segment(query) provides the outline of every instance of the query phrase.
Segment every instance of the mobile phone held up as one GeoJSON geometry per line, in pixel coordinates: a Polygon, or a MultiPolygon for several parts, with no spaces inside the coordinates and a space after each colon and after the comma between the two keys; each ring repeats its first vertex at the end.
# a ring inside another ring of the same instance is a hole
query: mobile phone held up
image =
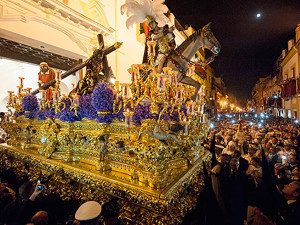
{"type": "Polygon", "coordinates": [[[44,191],[45,189],[46,188],[42,185],[40,180],[38,180],[37,183],[37,185],[39,189],[40,190],[44,191]]]}

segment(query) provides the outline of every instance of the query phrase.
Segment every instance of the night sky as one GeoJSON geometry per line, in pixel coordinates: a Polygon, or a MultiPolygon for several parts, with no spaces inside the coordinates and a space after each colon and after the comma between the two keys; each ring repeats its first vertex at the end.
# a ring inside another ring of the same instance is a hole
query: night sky
{"type": "Polygon", "coordinates": [[[211,29],[215,36],[221,44],[222,49],[218,57],[211,63],[211,67],[215,70],[215,76],[223,76],[227,90],[244,102],[246,98],[250,97],[252,88],[257,81],[259,77],[265,77],[273,73],[273,69],[277,59],[281,54],[283,49],[287,48],[287,41],[295,37],[295,29],[300,21],[300,0],[295,0],[291,1],[285,0],[259,0],[246,0],[242,1],[228,0],[166,0],[165,3],[183,27],[190,24],[194,29],[198,29],[212,21],[211,29]],[[261,13],[261,18],[256,17],[256,13],[261,13]]]}

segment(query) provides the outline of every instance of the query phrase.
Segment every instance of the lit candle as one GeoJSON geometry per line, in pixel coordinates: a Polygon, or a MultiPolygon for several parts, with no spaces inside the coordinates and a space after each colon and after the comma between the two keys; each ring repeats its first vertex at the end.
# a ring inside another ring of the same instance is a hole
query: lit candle
{"type": "Polygon", "coordinates": [[[126,127],[129,127],[130,125],[130,113],[129,109],[127,109],[126,122],[126,127]]]}
{"type": "Polygon", "coordinates": [[[8,91],[9,96],[8,103],[8,104],[12,103],[13,97],[13,95],[14,91],[8,91]]]}
{"type": "Polygon", "coordinates": [[[127,98],[127,91],[128,93],[127,87],[125,84],[123,87],[122,94],[123,98],[127,98]]]}
{"type": "Polygon", "coordinates": [[[18,90],[19,95],[22,91],[22,86],[17,86],[18,90]]]}
{"type": "Polygon", "coordinates": [[[200,91],[198,91],[196,101],[197,103],[201,102],[201,95],[200,91]]]}
{"type": "Polygon", "coordinates": [[[131,76],[131,83],[134,83],[135,81],[135,73],[136,72],[132,71],[131,76]]]}
{"type": "Polygon", "coordinates": [[[61,80],[61,75],[62,71],[57,71],[56,74],[56,80],[60,80],[59,81],[61,80]]]}
{"type": "Polygon", "coordinates": [[[157,89],[160,91],[164,91],[165,89],[165,81],[163,76],[161,74],[159,77],[158,75],[157,82],[157,89]]]}
{"type": "Polygon", "coordinates": [[[17,97],[13,97],[13,104],[17,104],[17,97]]]}
{"type": "Polygon", "coordinates": [[[184,127],[184,135],[187,136],[188,136],[188,124],[189,124],[186,118],[185,117],[183,121],[184,127]]]}
{"type": "Polygon", "coordinates": [[[201,112],[203,115],[204,111],[204,105],[205,104],[201,105],[201,112]]]}
{"type": "Polygon", "coordinates": [[[136,82],[140,79],[139,66],[138,64],[133,64],[132,66],[131,64],[131,68],[133,75],[134,73],[134,78],[135,80],[134,81],[136,82]]]}
{"type": "Polygon", "coordinates": [[[23,87],[23,83],[24,77],[19,77],[20,81],[20,87],[22,88],[23,87]]]}
{"type": "Polygon", "coordinates": [[[79,105],[79,95],[75,94],[74,96],[73,94],[73,106],[78,107],[79,105]]]}
{"type": "Polygon", "coordinates": [[[53,94],[53,99],[54,101],[58,101],[59,99],[59,91],[55,91],[54,89],[53,94]]]}
{"type": "Polygon", "coordinates": [[[201,105],[199,105],[198,107],[197,114],[198,112],[198,116],[201,112],[201,105]]]}
{"type": "Polygon", "coordinates": [[[41,93],[41,97],[44,101],[46,98],[46,90],[39,90],[39,92],[41,93]]]}
{"type": "Polygon", "coordinates": [[[131,121],[133,114],[134,113],[129,111],[131,110],[127,109],[123,114],[124,114],[125,120],[125,128],[127,128],[131,127],[131,122],[133,121],[131,121]]]}
{"type": "Polygon", "coordinates": [[[10,118],[9,115],[5,115],[5,122],[10,122],[10,118]]]}
{"type": "Polygon", "coordinates": [[[200,89],[200,92],[201,96],[204,96],[205,90],[205,86],[203,84],[200,89]]]}
{"type": "Polygon", "coordinates": [[[195,103],[192,101],[188,103],[187,106],[187,114],[190,115],[194,115],[194,109],[195,103]]]}
{"type": "Polygon", "coordinates": [[[177,86],[177,73],[176,72],[178,71],[172,71],[171,75],[170,76],[170,84],[173,86],[177,86]]]}

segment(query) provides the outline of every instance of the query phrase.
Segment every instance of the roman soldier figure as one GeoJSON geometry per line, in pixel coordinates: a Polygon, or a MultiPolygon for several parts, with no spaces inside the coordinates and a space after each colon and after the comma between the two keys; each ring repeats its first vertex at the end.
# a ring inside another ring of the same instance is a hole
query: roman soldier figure
{"type": "MultiPolygon", "coordinates": [[[[42,85],[48,83],[50,81],[55,79],[55,76],[56,74],[54,70],[50,68],[46,62],[42,62],[41,64],[40,62],[40,72],[38,74],[38,84],[40,89],[42,85]]],[[[46,100],[51,100],[53,95],[51,89],[52,88],[48,88],[46,92],[46,100]]]]}

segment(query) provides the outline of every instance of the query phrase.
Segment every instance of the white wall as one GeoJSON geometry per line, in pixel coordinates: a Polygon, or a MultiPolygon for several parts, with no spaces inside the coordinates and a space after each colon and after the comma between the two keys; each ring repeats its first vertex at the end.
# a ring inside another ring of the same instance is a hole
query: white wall
{"type": "MultiPolygon", "coordinates": [[[[20,83],[19,77],[24,77],[24,88],[32,88],[33,91],[39,87],[37,83],[38,79],[38,73],[40,69],[38,65],[23,62],[2,58],[0,61],[0,75],[1,79],[0,86],[0,111],[7,111],[6,107],[8,99],[8,91],[14,91],[15,95],[17,92],[17,87],[20,83]]],[[[71,75],[63,80],[61,85],[62,89],[62,94],[68,94],[72,89],[72,83],[78,83],[78,74],[75,76],[71,75]]]]}

